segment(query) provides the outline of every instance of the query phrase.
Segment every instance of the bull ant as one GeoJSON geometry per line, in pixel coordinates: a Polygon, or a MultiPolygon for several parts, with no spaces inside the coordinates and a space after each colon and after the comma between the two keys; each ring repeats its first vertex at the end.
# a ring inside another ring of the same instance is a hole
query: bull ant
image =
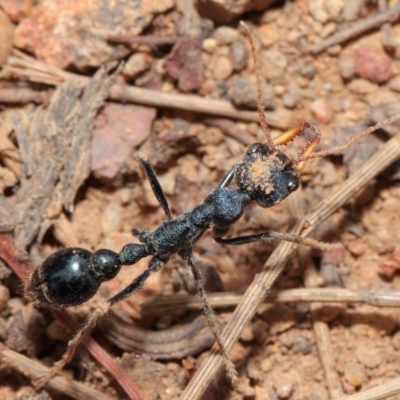
{"type": "Polygon", "coordinates": [[[210,193],[202,202],[191,211],[174,218],[171,214],[166,197],[154,171],[145,155],[139,154],[139,160],[151,185],[154,194],[165,213],[166,219],[159,227],[152,231],[131,230],[140,243],[130,243],[124,246],[119,254],[107,249],[101,249],[92,253],[82,248],[68,248],[57,251],[46,259],[32,274],[26,288],[27,296],[40,305],[50,308],[69,307],[84,303],[94,296],[102,283],[115,277],[123,265],[133,265],[144,257],[151,256],[147,269],[123,290],[110,299],[99,304],[76,335],[70,340],[65,354],[38,383],[39,388],[61,370],[72,358],[77,347],[95,326],[98,319],[106,314],[111,306],[137,293],[143,286],[150,275],[164,267],[173,254],[178,254],[186,263],[192,275],[212,332],[222,354],[226,368],[233,381],[236,377],[236,371],[220,338],[213,312],[204,290],[201,273],[193,258],[193,246],[209,228],[216,242],[225,245],[244,245],[264,240],[277,239],[315,247],[324,250],[332,247],[332,245],[293,235],[270,230],[261,233],[231,238],[225,238],[233,224],[237,222],[244,212],[247,206],[254,201],[263,208],[272,207],[282,201],[300,186],[300,175],[308,160],[342,153],[362,137],[398,119],[400,115],[395,116],[360,133],[345,145],[327,151],[315,152],[320,139],[319,129],[313,124],[303,123],[272,140],[265,120],[262,99],[262,85],[257,57],[253,41],[248,28],[243,26],[249,39],[255,63],[258,91],[257,103],[262,128],[265,135],[265,143],[255,143],[250,145],[241,161],[230,170],[217,188],[210,193]],[[304,147],[296,159],[291,160],[277,147],[287,144],[309,128],[314,131],[314,136],[304,147]]]}

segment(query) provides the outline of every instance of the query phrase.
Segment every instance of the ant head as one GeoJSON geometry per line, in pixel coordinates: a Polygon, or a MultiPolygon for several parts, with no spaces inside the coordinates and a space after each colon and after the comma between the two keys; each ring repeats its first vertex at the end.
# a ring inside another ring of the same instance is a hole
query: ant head
{"type": "Polygon", "coordinates": [[[320,135],[318,130],[315,126],[308,123],[303,123],[273,139],[273,148],[268,144],[255,143],[249,146],[246,154],[236,168],[235,175],[235,181],[239,188],[248,195],[262,207],[271,207],[284,200],[287,196],[298,188],[300,184],[300,175],[305,166],[306,161],[298,161],[302,157],[312,154],[315,150],[320,140],[320,135]],[[299,158],[295,160],[290,160],[284,153],[279,150],[277,146],[285,145],[304,132],[308,128],[313,129],[315,133],[314,137],[310,140],[299,155],[299,158]]]}
{"type": "Polygon", "coordinates": [[[272,207],[280,202],[299,187],[300,181],[299,173],[295,167],[291,166],[291,162],[285,154],[275,148],[271,149],[267,144],[255,143],[249,147],[246,154],[236,168],[235,175],[235,181],[239,188],[248,195],[262,207],[272,207]]]}

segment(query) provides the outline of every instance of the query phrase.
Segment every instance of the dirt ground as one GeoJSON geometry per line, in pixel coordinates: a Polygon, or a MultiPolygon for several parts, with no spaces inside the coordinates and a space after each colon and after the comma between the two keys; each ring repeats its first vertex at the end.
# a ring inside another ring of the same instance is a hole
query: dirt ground
{"type": "MultiPolygon", "coordinates": [[[[49,310],[38,310],[25,298],[21,278],[26,281],[33,266],[60,248],[77,246],[92,250],[106,248],[118,252],[133,239],[131,229],[153,230],[166,219],[134,155],[145,152],[156,171],[174,216],[190,211],[206,197],[242,157],[250,143],[266,141],[256,113],[257,89],[254,64],[247,39],[238,23],[244,20],[254,36],[261,69],[266,119],[273,137],[303,121],[317,124],[322,134],[320,149],[325,150],[344,144],[362,130],[400,112],[400,31],[398,1],[337,0],[251,1],[232,2],[220,0],[136,2],[89,0],[84,2],[0,0],[0,260],[0,399],[101,398],[115,398],[178,399],[205,359],[214,340],[200,311],[189,307],[189,299],[195,299],[194,285],[183,262],[174,256],[165,268],[150,277],[141,293],[113,307],[92,334],[117,366],[142,390],[142,397],[129,394],[110,372],[102,355],[98,363],[82,346],[62,374],[94,390],[90,395],[78,388],[74,395],[63,386],[34,391],[31,379],[40,371],[32,359],[49,366],[61,358],[72,335],[49,310]]],[[[400,222],[400,164],[394,162],[316,229],[312,238],[343,245],[325,252],[299,245],[274,285],[274,293],[293,295],[292,300],[272,300],[261,305],[229,354],[240,376],[234,389],[223,370],[215,376],[203,399],[250,400],[299,399],[322,400],[355,394],[383,385],[383,397],[359,397],[364,399],[388,397],[387,387],[400,376],[400,222]],[[357,302],[339,299],[343,289],[359,297],[357,302]],[[326,288],[315,303],[312,292],[290,290],[326,288]]],[[[283,232],[334,192],[397,133],[396,121],[353,145],[345,154],[310,161],[302,175],[302,186],[286,200],[269,210],[252,204],[228,235],[232,237],[272,230],[283,232]]],[[[208,231],[194,247],[221,328],[231,320],[237,300],[221,307],[225,295],[244,293],[278,244],[274,241],[234,247],[218,245],[208,231]]],[[[104,283],[97,294],[84,305],[67,310],[80,323],[100,301],[114,296],[147,267],[148,257],[131,267],[124,267],[114,280],[104,283]]],[[[283,151],[294,159],[309,136],[293,141],[283,151]]]]}

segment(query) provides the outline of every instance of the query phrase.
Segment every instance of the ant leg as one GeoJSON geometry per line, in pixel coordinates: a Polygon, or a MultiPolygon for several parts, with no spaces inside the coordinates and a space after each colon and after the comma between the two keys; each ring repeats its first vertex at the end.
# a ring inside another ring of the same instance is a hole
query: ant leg
{"type": "Polygon", "coordinates": [[[218,189],[221,188],[226,187],[232,180],[234,176],[236,169],[236,165],[231,168],[231,169],[224,178],[221,182],[218,187],[218,189]]]}
{"type": "Polygon", "coordinates": [[[70,341],[68,343],[67,349],[62,358],[54,364],[52,368],[47,372],[43,375],[39,376],[33,383],[36,390],[43,388],[48,382],[52,378],[61,372],[61,371],[72,359],[75,353],[76,349],[79,345],[87,336],[96,324],[98,319],[107,313],[111,305],[107,302],[102,302],[90,315],[86,322],[70,341]]]}
{"type": "Polygon", "coordinates": [[[217,232],[213,230],[213,237],[218,243],[226,245],[244,245],[252,243],[259,241],[271,239],[276,239],[309,246],[323,251],[330,250],[336,248],[341,244],[333,243],[327,243],[295,235],[270,230],[262,233],[226,239],[221,238],[217,233],[217,232]]]}
{"type": "Polygon", "coordinates": [[[147,156],[142,153],[140,153],[138,157],[141,164],[145,172],[151,186],[154,194],[164,211],[168,220],[172,220],[172,217],[167,200],[154,170],[148,161],[147,156]]]}
{"type": "Polygon", "coordinates": [[[51,369],[45,374],[37,379],[34,383],[36,389],[40,389],[47,384],[49,380],[60,372],[72,359],[77,348],[87,336],[95,326],[98,320],[107,313],[112,305],[133,295],[141,289],[151,273],[156,272],[165,265],[168,260],[163,260],[153,257],[149,264],[148,268],[140,275],[127,287],[109,300],[101,302],[89,316],[84,324],[81,328],[69,342],[66,351],[61,360],[55,363],[51,369]]]}
{"type": "Polygon", "coordinates": [[[195,285],[199,296],[203,304],[204,312],[207,318],[210,329],[213,333],[214,337],[224,361],[228,374],[234,384],[237,379],[237,372],[235,367],[229,357],[225,347],[220,337],[214,313],[207,298],[203,284],[201,272],[197,265],[195,264],[191,250],[186,249],[179,252],[179,254],[182,258],[187,264],[193,276],[195,285]]]}

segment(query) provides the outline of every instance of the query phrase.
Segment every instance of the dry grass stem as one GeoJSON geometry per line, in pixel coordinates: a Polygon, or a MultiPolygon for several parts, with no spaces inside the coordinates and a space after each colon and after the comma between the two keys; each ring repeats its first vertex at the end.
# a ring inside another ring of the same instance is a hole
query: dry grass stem
{"type": "Polygon", "coordinates": [[[343,43],[350,39],[363,33],[373,28],[379,27],[386,22],[395,20],[399,17],[400,11],[400,5],[397,5],[385,11],[371,17],[365,19],[358,23],[354,25],[350,28],[339,32],[316,44],[312,50],[312,54],[317,54],[321,52],[334,45],[343,43]]]}
{"type": "MultiPolygon", "coordinates": [[[[11,350],[2,344],[0,344],[0,357],[2,364],[17,370],[26,376],[33,379],[34,379],[49,370],[40,363],[29,358],[17,352],[11,350]]],[[[99,400],[111,400],[112,398],[109,394],[105,394],[89,387],[81,383],[65,378],[61,376],[57,376],[49,382],[49,387],[76,399],[99,400]]]]}
{"type": "MultiPolygon", "coordinates": [[[[266,303],[316,302],[343,303],[362,303],[377,307],[400,307],[400,293],[392,291],[381,291],[355,290],[340,288],[302,288],[298,289],[291,289],[279,291],[270,291],[265,298],[266,303]]],[[[141,313],[144,317],[160,315],[164,315],[175,311],[202,310],[202,305],[199,299],[193,295],[172,295],[170,296],[159,296],[147,299],[141,302],[141,313]]],[[[227,293],[223,292],[221,293],[209,293],[208,295],[212,308],[223,308],[236,306],[240,301],[244,294],[227,293]]]]}
{"type": "MultiPolygon", "coordinates": [[[[190,111],[198,113],[202,113],[240,120],[248,121],[259,122],[259,116],[257,112],[251,111],[239,110],[233,106],[230,102],[222,100],[206,98],[194,95],[188,95],[150,90],[120,83],[111,85],[109,96],[110,99],[119,101],[135,103],[157,107],[176,108],[190,111]]],[[[6,66],[4,66],[1,77],[16,76],[32,81],[57,86],[67,79],[72,79],[80,81],[84,84],[91,78],[70,73],[36,60],[20,52],[15,51],[13,56],[9,58],[6,66]]],[[[283,108],[273,111],[265,113],[265,121],[270,126],[285,130],[294,125],[292,113],[283,108]]]]}
{"type": "Polygon", "coordinates": [[[386,398],[390,396],[398,394],[400,391],[400,378],[397,378],[385,383],[377,386],[371,389],[366,390],[352,395],[340,397],[336,400],[377,400],[386,398]]]}
{"type": "MultiPolygon", "coordinates": [[[[339,376],[335,367],[335,359],[330,337],[328,324],[320,319],[318,314],[321,304],[315,301],[311,306],[311,311],[315,338],[319,356],[324,372],[326,382],[330,396],[330,398],[334,399],[343,395],[342,388],[339,376]]],[[[304,268],[304,283],[307,288],[314,288],[319,286],[321,280],[313,261],[309,249],[305,248],[299,248],[299,260],[304,268]]]]}

